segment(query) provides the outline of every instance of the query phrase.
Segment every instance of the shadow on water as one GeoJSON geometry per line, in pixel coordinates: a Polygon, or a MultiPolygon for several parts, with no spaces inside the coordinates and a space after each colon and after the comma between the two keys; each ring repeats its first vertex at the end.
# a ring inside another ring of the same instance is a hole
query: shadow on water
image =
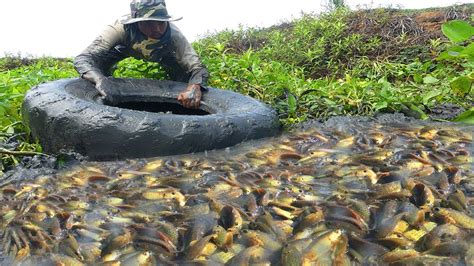
{"type": "MultiPolygon", "coordinates": [[[[397,114],[376,118],[334,118],[324,123],[308,123],[289,133],[277,138],[249,142],[222,150],[196,154],[102,163],[86,162],[66,170],[30,176],[30,180],[11,178],[0,187],[2,224],[2,255],[10,254],[26,264],[77,263],[97,263],[109,260],[125,263],[157,264],[188,263],[202,260],[215,263],[242,264],[329,264],[346,262],[369,263],[432,264],[470,264],[473,257],[472,241],[474,225],[472,202],[473,191],[472,127],[453,124],[413,121],[397,114]]],[[[4,258],[4,264],[12,261],[4,258]]]]}

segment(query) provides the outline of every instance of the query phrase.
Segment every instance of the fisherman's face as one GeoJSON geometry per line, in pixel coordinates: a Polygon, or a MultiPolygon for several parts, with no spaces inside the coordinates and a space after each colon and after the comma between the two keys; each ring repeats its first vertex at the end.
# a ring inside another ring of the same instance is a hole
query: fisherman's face
{"type": "Polygon", "coordinates": [[[166,31],[166,30],[168,26],[168,22],[156,21],[141,21],[139,22],[138,23],[138,27],[141,32],[145,35],[150,38],[157,39],[161,38],[166,31]]]}

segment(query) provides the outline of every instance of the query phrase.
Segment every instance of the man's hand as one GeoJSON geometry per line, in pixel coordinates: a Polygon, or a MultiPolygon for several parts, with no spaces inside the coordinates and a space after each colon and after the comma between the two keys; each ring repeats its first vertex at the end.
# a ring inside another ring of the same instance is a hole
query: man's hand
{"type": "Polygon", "coordinates": [[[100,79],[96,84],[96,88],[101,96],[102,96],[104,103],[108,104],[113,106],[119,103],[120,92],[114,88],[116,87],[115,86],[113,78],[103,77],[105,78],[100,79]]]}
{"type": "Polygon", "coordinates": [[[106,77],[103,77],[96,82],[95,86],[98,91],[100,95],[106,98],[110,94],[112,94],[111,91],[113,89],[112,80],[106,77]]]}
{"type": "Polygon", "coordinates": [[[95,84],[95,87],[103,100],[106,104],[114,105],[118,103],[117,100],[117,96],[118,96],[116,92],[114,92],[114,88],[113,79],[109,78],[105,76],[100,73],[94,71],[90,71],[83,75],[83,78],[95,84]]]}
{"type": "Polygon", "coordinates": [[[83,76],[83,78],[93,83],[98,91],[100,95],[105,97],[108,94],[104,91],[103,87],[106,86],[102,84],[107,78],[102,74],[95,71],[87,71],[83,76]]]}
{"type": "Polygon", "coordinates": [[[187,108],[199,108],[202,96],[201,87],[199,84],[189,84],[187,88],[182,92],[179,95],[177,99],[181,104],[182,105],[187,108]]]}

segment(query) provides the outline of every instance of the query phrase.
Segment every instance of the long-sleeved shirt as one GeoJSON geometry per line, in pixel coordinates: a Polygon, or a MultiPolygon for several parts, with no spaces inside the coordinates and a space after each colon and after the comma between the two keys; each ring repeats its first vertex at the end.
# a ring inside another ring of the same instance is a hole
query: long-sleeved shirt
{"type": "Polygon", "coordinates": [[[190,44],[178,28],[172,23],[168,23],[168,28],[164,35],[159,39],[148,38],[139,31],[136,24],[124,25],[118,21],[114,24],[109,26],[80,54],[74,59],[74,66],[81,76],[90,71],[95,71],[104,75],[109,76],[114,65],[123,59],[129,57],[160,63],[173,80],[206,86],[209,75],[207,70],[190,44]]]}

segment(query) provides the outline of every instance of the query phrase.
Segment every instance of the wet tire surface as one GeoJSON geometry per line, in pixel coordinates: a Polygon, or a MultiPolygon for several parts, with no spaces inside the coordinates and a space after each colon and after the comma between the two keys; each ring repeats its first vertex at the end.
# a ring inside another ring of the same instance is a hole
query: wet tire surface
{"type": "MultiPolygon", "coordinates": [[[[27,92],[22,108],[23,119],[30,128],[33,136],[39,139],[45,151],[55,153],[65,150],[74,150],[94,160],[108,160],[181,154],[224,148],[244,141],[278,135],[280,128],[276,112],[264,104],[252,98],[229,91],[211,88],[204,92],[199,115],[182,115],[139,111],[104,105],[99,99],[97,92],[90,82],[80,79],[65,79],[39,85],[27,92]]],[[[119,105],[130,102],[161,103],[177,104],[177,95],[186,88],[186,83],[141,79],[114,79],[115,90],[119,100],[119,105]]]]}

